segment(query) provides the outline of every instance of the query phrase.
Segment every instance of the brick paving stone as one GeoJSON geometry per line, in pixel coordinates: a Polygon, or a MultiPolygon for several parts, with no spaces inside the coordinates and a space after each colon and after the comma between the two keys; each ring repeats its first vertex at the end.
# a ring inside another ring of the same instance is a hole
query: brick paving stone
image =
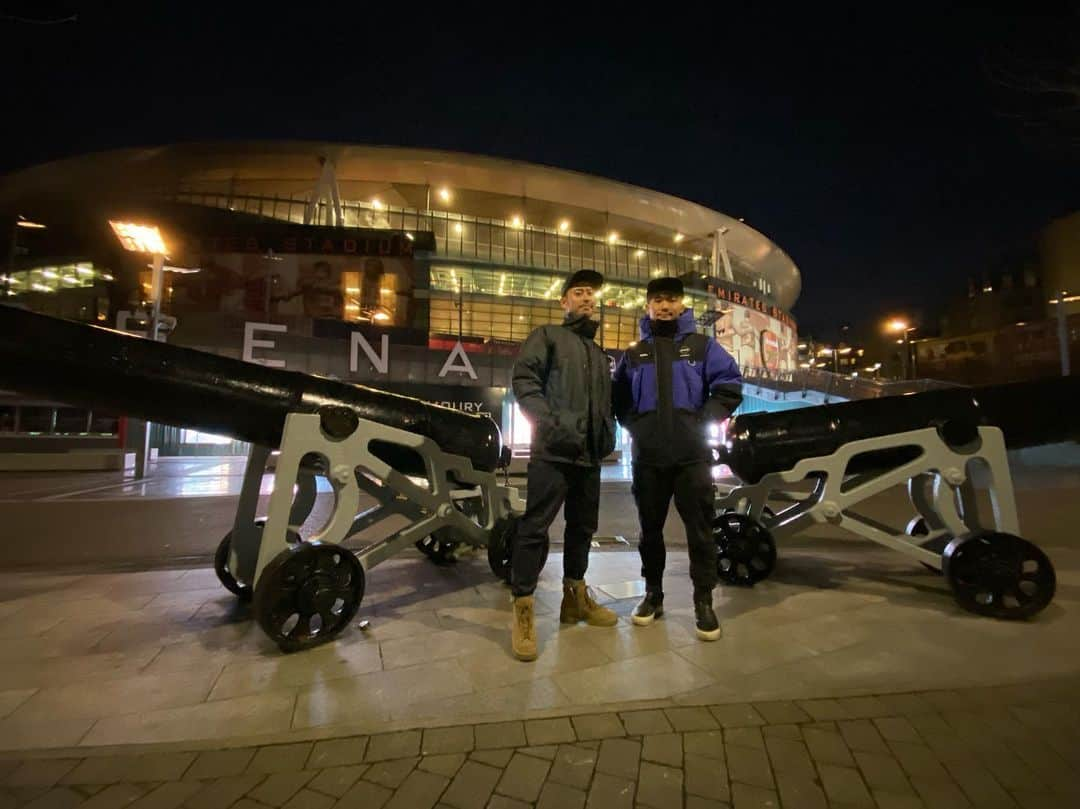
{"type": "Polygon", "coordinates": [[[191,797],[202,789],[202,784],[198,782],[187,782],[176,781],[163,784],[129,805],[129,809],[177,809],[185,803],[191,797]]]}
{"type": "Polygon", "coordinates": [[[698,755],[709,758],[725,760],[724,732],[719,730],[712,731],[696,731],[683,734],[683,748],[685,753],[698,755]]]}
{"type": "Polygon", "coordinates": [[[925,745],[906,742],[889,742],[890,749],[905,771],[910,776],[917,776],[931,780],[948,781],[949,777],[935,754],[925,745]]]}
{"type": "Polygon", "coordinates": [[[420,753],[421,731],[415,730],[375,735],[370,737],[365,756],[366,761],[378,761],[416,756],[420,753]]]}
{"type": "Polygon", "coordinates": [[[687,795],[685,805],[686,809],[731,809],[730,803],[703,798],[693,795],[687,795]]]}
{"type": "Polygon", "coordinates": [[[466,761],[465,753],[455,753],[432,756],[424,756],[417,765],[418,769],[447,777],[452,778],[466,761]]]}
{"type": "Polygon", "coordinates": [[[335,803],[335,799],[327,795],[308,789],[303,789],[292,797],[285,805],[282,809],[331,809],[335,803]]]}
{"type": "Polygon", "coordinates": [[[201,790],[185,801],[185,806],[189,809],[228,809],[237,801],[253,789],[267,777],[261,774],[248,774],[217,779],[211,782],[204,782],[201,790]]]}
{"type": "Polygon", "coordinates": [[[95,756],[84,759],[66,773],[57,783],[64,784],[91,785],[105,785],[127,781],[132,782],[136,780],[148,781],[153,779],[141,777],[137,764],[139,755],[125,755],[115,756],[107,755],[105,756],[95,756]]]}
{"type": "Polygon", "coordinates": [[[538,801],[536,805],[537,809],[584,809],[587,795],[584,791],[559,783],[549,781],[544,784],[538,801]]]}
{"type": "Polygon", "coordinates": [[[784,806],[792,806],[801,809],[828,809],[828,804],[824,793],[815,777],[810,777],[792,772],[776,772],[776,779],[779,795],[784,806]]]}
{"type": "Polygon", "coordinates": [[[520,748],[517,752],[550,761],[553,761],[559,745],[551,745],[546,745],[520,748]]]}
{"type": "Polygon", "coordinates": [[[597,774],[593,780],[589,790],[586,805],[587,809],[631,809],[634,805],[636,790],[635,782],[603,774],[597,774]]]}
{"type": "Polygon", "coordinates": [[[643,737],[642,758],[646,760],[677,767],[682,765],[683,757],[683,737],[679,734],[672,733],[647,736],[643,737]]]}
{"type": "Polygon", "coordinates": [[[315,775],[315,771],[301,771],[297,772],[289,772],[275,773],[269,776],[254,789],[248,793],[248,797],[265,805],[279,807],[284,805],[288,800],[308,783],[315,775]]]}
{"type": "Polygon", "coordinates": [[[921,742],[922,739],[906,717],[886,717],[873,720],[875,726],[886,741],[915,742],[921,742]]]}
{"type": "Polygon", "coordinates": [[[665,708],[664,712],[673,729],[679,732],[714,729],[718,726],[717,721],[708,708],[702,707],[665,708]]]}
{"type": "Polygon", "coordinates": [[[523,722],[519,721],[506,722],[477,725],[474,730],[476,750],[525,746],[527,742],[523,722]]]}
{"type": "Polygon", "coordinates": [[[779,809],[780,803],[776,791],[735,782],[732,786],[733,799],[732,803],[738,809],[779,809]]]}
{"type": "Polygon", "coordinates": [[[554,782],[584,790],[588,788],[596,763],[598,752],[575,745],[560,745],[548,777],[548,782],[554,782]]]}
{"type": "Polygon", "coordinates": [[[502,769],[508,764],[514,752],[512,749],[502,750],[474,751],[470,756],[471,760],[502,769]]]}
{"type": "Polygon", "coordinates": [[[542,760],[519,754],[515,754],[503,774],[496,788],[497,792],[506,796],[531,803],[537,800],[543,783],[550,769],[550,764],[542,760]]]}
{"type": "Polygon", "coordinates": [[[765,751],[737,746],[728,746],[726,750],[728,770],[732,781],[771,789],[775,786],[768,757],[765,751]]]}
{"type": "Polygon", "coordinates": [[[863,775],[864,779],[872,789],[899,794],[911,794],[911,788],[907,777],[899,762],[890,753],[886,754],[856,750],[854,754],[859,768],[863,775]]]}
{"type": "Polygon", "coordinates": [[[399,759],[373,763],[363,775],[363,779],[396,790],[404,781],[415,767],[420,759],[415,758],[399,759]]]}
{"type": "Polygon", "coordinates": [[[165,781],[178,780],[190,767],[196,757],[196,753],[184,752],[177,753],[151,753],[138,756],[134,763],[138,777],[135,779],[129,778],[125,780],[150,781],[165,781]]]}
{"type": "Polygon", "coordinates": [[[723,762],[718,760],[687,753],[685,757],[684,772],[686,793],[714,800],[730,800],[730,792],[728,784],[728,772],[723,762]]]}
{"type": "Polygon", "coordinates": [[[335,809],[381,809],[391,797],[393,793],[390,789],[361,779],[353,785],[349,790],[335,805],[335,809]]]}
{"type": "Polygon", "coordinates": [[[312,769],[319,769],[360,764],[364,759],[369,738],[365,736],[355,736],[339,739],[327,740],[316,742],[308,760],[306,767],[312,769]]]}
{"type": "Polygon", "coordinates": [[[495,794],[492,797],[487,805],[487,809],[530,809],[531,804],[527,803],[501,795],[495,794]]]}
{"type": "Polygon", "coordinates": [[[819,768],[822,785],[830,802],[839,806],[864,807],[868,809],[875,809],[875,804],[858,770],[854,768],[824,765],[819,768]]]}
{"type": "Polygon", "coordinates": [[[792,701],[778,701],[774,702],[755,703],[752,705],[769,725],[794,724],[810,722],[812,718],[792,701]]]}
{"type": "Polygon", "coordinates": [[[55,786],[25,805],[25,809],[72,809],[85,801],[83,796],[71,787],[65,786],[55,786]]]}
{"type": "Polygon", "coordinates": [[[819,699],[815,700],[796,700],[796,704],[810,715],[816,721],[831,721],[855,718],[844,706],[841,702],[833,699],[819,699]]]}
{"type": "Polygon", "coordinates": [[[911,780],[913,785],[925,804],[929,807],[949,807],[949,809],[963,809],[972,806],[958,786],[950,780],[927,779],[921,776],[913,776],[911,780]]]}
{"type": "Polygon", "coordinates": [[[1046,791],[1042,782],[1027,764],[1013,751],[1003,743],[999,743],[988,752],[981,752],[978,756],[979,760],[994,774],[996,780],[1011,792],[1021,791],[1032,792],[1046,791]]]}
{"type": "Polygon", "coordinates": [[[36,786],[45,787],[51,787],[58,783],[64,776],[77,767],[80,763],[77,759],[40,759],[26,761],[8,775],[5,786],[12,787],[36,786]]]}
{"type": "Polygon", "coordinates": [[[313,743],[299,743],[293,744],[274,745],[263,747],[258,750],[247,768],[248,773],[272,774],[286,772],[296,772],[303,769],[313,749],[313,743]]]}
{"type": "Polygon", "coordinates": [[[914,792],[906,794],[898,794],[882,791],[874,790],[872,794],[876,802],[879,809],[926,809],[922,801],[914,792]]]}
{"type": "MultiPolygon", "coordinates": [[[[143,795],[143,790],[131,784],[113,784],[104,788],[80,805],[86,809],[124,809],[143,795]]],[[[238,799],[244,792],[240,792],[234,799],[238,799]]]]}
{"type": "Polygon", "coordinates": [[[499,769],[469,760],[459,771],[442,797],[443,802],[458,809],[483,809],[489,800],[502,773],[499,769]]]}
{"type": "Polygon", "coordinates": [[[671,732],[673,729],[663,711],[656,709],[625,712],[619,714],[627,734],[631,736],[641,736],[671,732]]]}
{"type": "Polygon", "coordinates": [[[763,737],[768,738],[784,738],[798,741],[802,741],[802,731],[800,726],[792,724],[784,724],[782,725],[769,725],[761,727],[763,737]]]}
{"type": "Polygon", "coordinates": [[[571,719],[578,740],[604,739],[627,736],[627,733],[617,714],[613,713],[576,716],[571,719]]]}
{"type": "Polygon", "coordinates": [[[836,701],[853,717],[867,719],[891,715],[891,710],[878,697],[870,696],[866,697],[857,697],[843,698],[836,701]]]}
{"type": "Polygon", "coordinates": [[[525,733],[530,746],[570,743],[577,739],[569,718],[564,718],[530,720],[525,722],[525,733]]]}
{"type": "Polygon", "coordinates": [[[661,809],[681,805],[683,794],[683,770],[662,766],[648,762],[643,762],[640,769],[637,786],[636,802],[640,804],[661,809]]]}
{"type": "Polygon", "coordinates": [[[991,809],[1015,809],[1015,802],[987,769],[978,765],[959,765],[946,762],[945,766],[951,777],[959,786],[974,806],[991,809]]]}
{"type": "Polygon", "coordinates": [[[334,767],[322,770],[306,787],[340,799],[356,782],[368,768],[367,765],[353,765],[349,766],[334,767]]]}
{"type": "Polygon", "coordinates": [[[889,749],[885,742],[872,722],[867,719],[847,720],[838,722],[838,728],[850,750],[855,751],[863,751],[885,753],[889,753],[889,749]]]}
{"type": "Polygon", "coordinates": [[[916,730],[920,735],[924,741],[936,735],[947,735],[955,732],[953,728],[938,714],[921,714],[909,717],[909,722],[916,730]]]}
{"type": "Polygon", "coordinates": [[[877,696],[891,716],[910,716],[922,713],[933,713],[936,708],[916,694],[893,694],[877,696]]]}
{"type": "Polygon", "coordinates": [[[243,798],[232,806],[231,809],[267,809],[264,805],[257,802],[249,798],[243,798]]]}
{"type": "Polygon", "coordinates": [[[711,706],[710,710],[718,723],[724,728],[760,725],[766,724],[765,720],[757,710],[750,703],[732,704],[711,706]]]}
{"type": "Polygon", "coordinates": [[[734,745],[756,749],[764,751],[765,747],[763,736],[760,727],[744,727],[742,728],[728,728],[724,730],[724,740],[726,745],[734,745]]]}
{"type": "Polygon", "coordinates": [[[814,764],[804,743],[796,740],[781,738],[770,738],[765,741],[773,771],[777,778],[782,773],[794,777],[813,781],[817,776],[814,764]]]}
{"type": "Polygon", "coordinates": [[[467,753],[473,750],[475,746],[473,726],[458,726],[424,730],[421,751],[422,755],[438,755],[456,753],[467,753]]]}
{"type": "Polygon", "coordinates": [[[830,764],[841,766],[854,766],[854,761],[841,735],[837,732],[823,731],[803,726],[803,737],[809,752],[817,765],[830,764]]]}
{"type": "Polygon", "coordinates": [[[420,770],[414,770],[397,790],[394,795],[386,805],[386,809],[432,809],[438,801],[450,782],[449,778],[420,770]]]}
{"type": "Polygon", "coordinates": [[[192,764],[184,773],[185,780],[197,779],[204,780],[242,775],[255,755],[255,750],[250,748],[240,748],[238,749],[211,751],[199,753],[192,764]]]}
{"type": "Polygon", "coordinates": [[[630,780],[636,780],[641,753],[641,743],[627,739],[604,739],[601,744],[596,764],[596,771],[609,775],[630,780]]]}

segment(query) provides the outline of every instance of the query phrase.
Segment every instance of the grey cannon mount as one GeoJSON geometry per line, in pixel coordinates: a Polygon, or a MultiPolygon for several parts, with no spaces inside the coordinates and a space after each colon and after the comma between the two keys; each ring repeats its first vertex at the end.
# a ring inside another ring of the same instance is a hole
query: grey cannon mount
{"type": "Polygon", "coordinates": [[[1070,377],[996,386],[951,389],[771,413],[739,415],[729,422],[719,456],[741,482],[717,498],[714,526],[722,582],[750,585],[770,575],[776,560],[776,542],[814,524],[830,524],[897,551],[943,574],[960,606],[978,614],[1005,619],[1031,618],[1053,599],[1057,581],[1052,563],[1039,547],[1021,537],[1006,449],[1075,440],[1080,436],[1075,404],[1080,398],[1080,378],[1070,377]],[[859,512],[858,505],[896,485],[905,485],[914,512],[904,526],[887,525],[859,512]]]}
{"type": "Polygon", "coordinates": [[[488,559],[502,559],[523,503],[516,489],[499,483],[496,470],[506,461],[498,428],[488,417],[475,416],[385,391],[258,365],[0,305],[0,388],[153,421],[226,435],[252,444],[233,530],[219,543],[214,563],[223,585],[243,599],[252,598],[255,616],[263,630],[285,651],[301,650],[332,639],[349,625],[363,598],[366,572],[398,551],[440,531],[476,547],[489,547],[488,559]],[[302,542],[298,530],[314,509],[316,475],[327,477],[334,495],[334,507],[326,524],[302,542]],[[407,524],[354,552],[342,546],[347,539],[393,516],[404,516],[407,524]],[[260,484],[274,450],[278,449],[266,520],[255,520],[260,484]],[[377,505],[361,510],[362,494],[368,494],[377,505]]]}

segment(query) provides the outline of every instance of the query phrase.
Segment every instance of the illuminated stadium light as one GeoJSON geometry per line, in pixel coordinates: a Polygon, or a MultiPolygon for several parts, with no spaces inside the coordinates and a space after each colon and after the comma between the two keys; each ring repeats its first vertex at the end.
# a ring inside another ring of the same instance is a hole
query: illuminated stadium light
{"type": "Polygon", "coordinates": [[[111,219],[109,223],[124,249],[130,251],[166,255],[167,249],[159,230],[156,226],[150,226],[127,222],[120,222],[111,219]]]}

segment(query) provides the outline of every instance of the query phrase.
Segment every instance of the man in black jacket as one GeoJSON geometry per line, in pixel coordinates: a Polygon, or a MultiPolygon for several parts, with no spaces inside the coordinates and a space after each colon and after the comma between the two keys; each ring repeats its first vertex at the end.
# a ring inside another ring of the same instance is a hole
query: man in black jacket
{"type": "Polygon", "coordinates": [[[593,342],[598,323],[597,292],[603,283],[603,277],[593,270],[578,270],[564,282],[560,302],[566,315],[563,324],[537,327],[524,342],[513,369],[513,392],[533,427],[528,479],[527,508],[519,523],[513,550],[511,583],[514,600],[513,651],[520,660],[533,660],[537,657],[533,595],[548,545],[548,528],[565,503],[564,582],[560,619],[567,624],[584,620],[592,626],[614,626],[618,619],[614,612],[598,605],[584,582],[590,545],[598,523],[601,460],[615,448],[614,425],[611,412],[611,385],[608,356],[593,342]]]}

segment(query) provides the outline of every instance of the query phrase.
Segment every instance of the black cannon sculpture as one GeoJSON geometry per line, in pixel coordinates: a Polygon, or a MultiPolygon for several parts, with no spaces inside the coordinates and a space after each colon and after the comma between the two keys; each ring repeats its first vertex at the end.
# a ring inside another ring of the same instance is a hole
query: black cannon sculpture
{"type": "Polygon", "coordinates": [[[729,422],[720,456],[742,482],[717,499],[714,535],[719,550],[721,579],[730,584],[750,585],[770,575],[776,560],[776,541],[816,523],[831,524],[898,551],[943,574],[960,606],[973,612],[997,618],[1024,619],[1042,611],[1052,600],[1057,582],[1051,561],[1037,546],[1019,536],[1019,525],[1006,449],[1077,439],[1080,435],[1075,403],[1080,400],[1080,378],[1069,377],[998,386],[952,389],[779,412],[739,415],[729,422]],[[903,528],[883,524],[857,512],[857,505],[899,483],[905,484],[915,513],[903,528]],[[988,491],[992,515],[980,514],[977,482],[988,491]],[[775,513],[766,503],[786,501],[775,513]],[[790,489],[802,482],[804,491],[790,489]]]}
{"type": "Polygon", "coordinates": [[[364,593],[365,571],[411,544],[427,547],[432,535],[487,548],[493,571],[502,575],[515,518],[525,507],[515,488],[499,484],[495,471],[503,460],[499,430],[492,420],[368,387],[267,367],[0,305],[0,388],[234,437],[252,444],[233,530],[219,543],[214,564],[223,585],[242,599],[251,599],[258,624],[285,652],[304,649],[335,638],[356,614],[364,593]],[[336,497],[328,524],[303,543],[297,531],[315,507],[315,474],[327,477],[336,497]],[[394,515],[404,516],[409,524],[355,552],[341,546],[346,539],[394,515]],[[255,519],[260,483],[276,448],[274,487],[265,521],[255,519]],[[361,492],[370,495],[379,505],[361,511],[361,492]]]}

